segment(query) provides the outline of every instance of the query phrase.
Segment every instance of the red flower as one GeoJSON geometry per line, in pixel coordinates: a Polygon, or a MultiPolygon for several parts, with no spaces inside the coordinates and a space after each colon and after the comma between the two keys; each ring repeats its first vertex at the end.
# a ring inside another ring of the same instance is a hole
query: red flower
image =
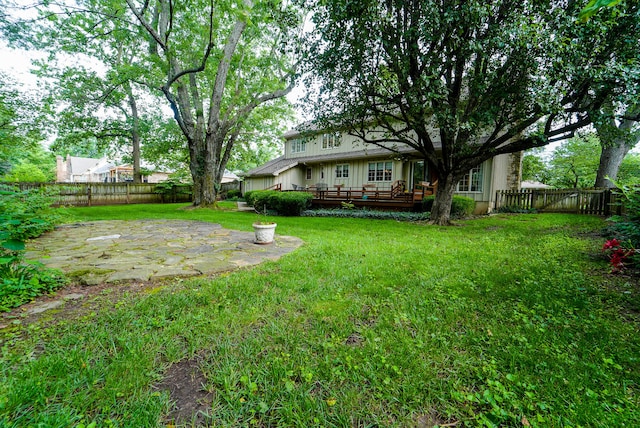
{"type": "Polygon", "coordinates": [[[604,245],[603,246],[603,250],[612,249],[616,249],[614,248],[620,247],[620,242],[616,239],[612,239],[607,241],[606,241],[604,245]]]}

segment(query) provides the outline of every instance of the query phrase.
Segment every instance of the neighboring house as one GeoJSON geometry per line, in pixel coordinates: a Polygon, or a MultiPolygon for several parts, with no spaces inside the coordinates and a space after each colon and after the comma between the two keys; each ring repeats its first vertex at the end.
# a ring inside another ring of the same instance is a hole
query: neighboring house
{"type": "Polygon", "coordinates": [[[239,177],[235,174],[234,173],[227,170],[225,170],[224,174],[221,181],[221,184],[225,184],[230,183],[237,182],[239,181],[239,177]]]}
{"type": "MultiPolygon", "coordinates": [[[[129,182],[133,180],[133,169],[132,165],[118,165],[109,161],[105,158],[91,158],[75,157],[67,155],[66,160],[61,156],[56,157],[57,162],[56,177],[57,182],[77,183],[82,182],[129,182]]],[[[166,180],[170,173],[168,172],[154,172],[143,177],[143,182],[156,183],[166,180]]],[[[144,165],[142,167],[148,170],[153,170],[154,166],[144,165]]]]}
{"type": "MultiPolygon", "coordinates": [[[[323,187],[323,188],[358,189],[374,187],[379,190],[390,190],[393,183],[402,182],[408,191],[419,186],[421,182],[437,183],[437,176],[427,166],[419,153],[405,145],[393,146],[399,153],[394,153],[387,149],[365,144],[358,138],[342,133],[333,132],[329,133],[311,130],[301,132],[295,129],[284,134],[285,150],[283,155],[246,173],[244,180],[244,191],[259,190],[278,187],[282,190],[293,190],[323,187]]],[[[476,202],[476,213],[488,213],[495,207],[496,190],[518,190],[520,181],[522,152],[512,154],[500,155],[484,162],[479,166],[471,170],[457,185],[457,194],[473,198],[476,202]]]]}
{"type": "Polygon", "coordinates": [[[549,189],[553,187],[551,186],[538,181],[522,181],[521,184],[521,189],[549,189]]]}
{"type": "Polygon", "coordinates": [[[94,158],[75,157],[68,155],[65,160],[62,156],[56,156],[56,181],[69,183],[74,182],[97,182],[104,181],[104,176],[108,173],[108,169],[113,165],[104,158],[100,159],[94,158]]]}

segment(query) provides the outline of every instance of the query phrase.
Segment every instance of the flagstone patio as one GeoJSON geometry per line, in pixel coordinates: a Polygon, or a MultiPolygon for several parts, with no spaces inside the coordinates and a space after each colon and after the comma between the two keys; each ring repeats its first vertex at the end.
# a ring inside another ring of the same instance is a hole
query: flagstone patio
{"type": "Polygon", "coordinates": [[[26,259],[41,261],[46,266],[64,271],[75,284],[90,285],[128,281],[146,281],[166,278],[210,275],[260,263],[265,260],[275,260],[299,247],[303,241],[294,237],[277,235],[274,243],[270,245],[255,245],[253,232],[244,232],[226,229],[217,224],[197,221],[165,220],[134,220],[128,221],[101,221],[81,223],[61,226],[29,243],[27,247],[26,259]]]}

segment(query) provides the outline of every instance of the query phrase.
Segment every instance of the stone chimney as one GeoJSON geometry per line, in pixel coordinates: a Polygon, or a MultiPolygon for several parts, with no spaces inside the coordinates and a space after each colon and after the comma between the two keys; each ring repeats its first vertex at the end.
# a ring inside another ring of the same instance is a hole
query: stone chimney
{"type": "Polygon", "coordinates": [[[507,186],[508,190],[520,190],[521,181],[522,173],[522,168],[523,152],[522,151],[518,152],[509,154],[510,164],[507,177],[507,186]]]}
{"type": "Polygon", "coordinates": [[[56,182],[67,182],[69,179],[69,175],[70,155],[67,155],[67,159],[65,161],[62,156],[56,155],[56,182]]]}

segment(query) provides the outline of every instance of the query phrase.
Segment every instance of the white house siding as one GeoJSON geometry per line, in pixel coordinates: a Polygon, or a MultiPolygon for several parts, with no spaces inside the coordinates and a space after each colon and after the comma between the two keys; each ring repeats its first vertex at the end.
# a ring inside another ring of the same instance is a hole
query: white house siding
{"type": "Polygon", "coordinates": [[[274,185],[276,177],[270,176],[266,176],[264,177],[260,177],[252,178],[249,180],[245,180],[244,185],[244,191],[264,190],[274,185]]]}
{"type": "Polygon", "coordinates": [[[489,212],[495,208],[495,202],[496,192],[499,190],[518,190],[521,176],[522,151],[517,153],[500,155],[494,158],[494,166],[492,170],[492,182],[493,180],[492,192],[490,196],[490,203],[486,210],[489,212]]]}
{"type": "Polygon", "coordinates": [[[372,149],[377,147],[375,146],[366,144],[356,137],[348,135],[344,133],[339,133],[340,145],[337,147],[322,149],[323,134],[319,134],[310,136],[298,136],[286,140],[285,145],[285,156],[288,158],[294,158],[312,156],[319,156],[331,154],[345,153],[352,153],[355,151],[361,151],[366,152],[366,149],[372,149]],[[293,153],[292,146],[295,141],[302,141],[306,142],[304,151],[293,153]]]}
{"type": "Polygon", "coordinates": [[[492,171],[495,166],[501,162],[499,161],[495,162],[491,159],[484,162],[482,167],[483,175],[483,181],[482,192],[457,192],[454,194],[471,198],[476,202],[475,210],[475,214],[488,213],[488,207],[491,206],[492,196],[495,192],[493,189],[495,182],[492,171]]]}
{"type": "MultiPolygon", "coordinates": [[[[345,188],[360,188],[364,184],[375,184],[381,188],[390,188],[391,184],[396,180],[404,179],[403,162],[382,158],[384,159],[352,159],[341,161],[334,161],[323,163],[302,165],[297,168],[301,178],[300,182],[294,184],[308,186],[315,185],[319,183],[326,183],[330,189],[337,185],[341,185],[345,188]],[[391,180],[385,181],[368,181],[368,170],[370,162],[392,162],[392,175],[391,180]],[[349,175],[347,178],[341,177],[336,177],[336,169],[337,165],[345,165],[349,165],[349,175]],[[312,168],[311,178],[306,180],[306,172],[307,168],[312,168]]],[[[289,188],[283,185],[283,189],[289,188]]]]}

